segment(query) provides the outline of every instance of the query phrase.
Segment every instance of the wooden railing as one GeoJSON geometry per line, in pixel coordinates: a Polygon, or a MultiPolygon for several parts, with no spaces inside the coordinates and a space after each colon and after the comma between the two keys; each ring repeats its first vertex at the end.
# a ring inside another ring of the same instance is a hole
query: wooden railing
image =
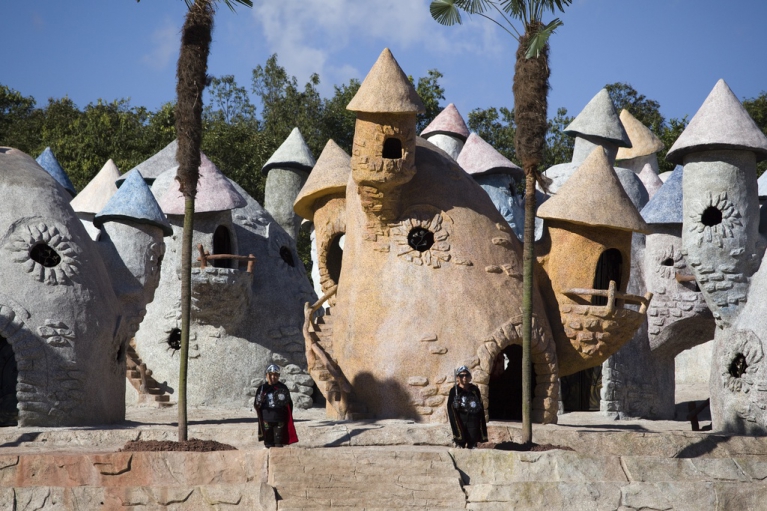
{"type": "Polygon", "coordinates": [[[254,264],[256,260],[255,256],[251,254],[244,256],[228,254],[216,254],[212,255],[206,252],[202,244],[198,244],[198,250],[200,255],[197,259],[200,263],[200,269],[206,269],[208,261],[215,260],[230,260],[247,261],[247,272],[253,274],[254,264]]]}
{"type": "Polygon", "coordinates": [[[652,298],[653,294],[649,292],[643,296],[621,293],[616,291],[616,282],[611,279],[608,290],[599,289],[579,288],[571,289],[563,292],[566,296],[579,295],[607,297],[607,304],[603,306],[610,312],[614,312],[616,305],[616,300],[620,300],[631,303],[636,303],[640,304],[639,314],[644,314],[652,298]]]}

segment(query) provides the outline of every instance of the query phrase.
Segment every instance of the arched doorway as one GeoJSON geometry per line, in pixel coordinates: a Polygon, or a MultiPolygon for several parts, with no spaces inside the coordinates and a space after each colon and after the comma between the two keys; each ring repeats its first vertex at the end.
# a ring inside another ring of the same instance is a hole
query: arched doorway
{"type": "MultiPolygon", "coordinates": [[[[598,411],[600,407],[602,382],[602,366],[600,365],[562,378],[560,390],[565,411],[598,411]]],[[[623,264],[621,252],[614,248],[603,251],[597,262],[593,284],[593,289],[605,290],[609,289],[610,281],[615,281],[616,289],[620,289],[623,264]]],[[[607,305],[607,298],[600,296],[592,296],[591,301],[592,305],[602,306],[607,305]]]]}
{"type": "Polygon", "coordinates": [[[341,240],[345,233],[339,233],[334,236],[327,249],[326,266],[327,271],[330,278],[334,283],[338,284],[339,282],[342,264],[343,254],[343,250],[341,240]]]}
{"type": "Polygon", "coordinates": [[[15,356],[12,348],[5,338],[0,335],[0,426],[16,426],[18,421],[18,415],[16,389],[18,374],[17,366],[15,356]]]}
{"type": "MultiPolygon", "coordinates": [[[[489,392],[489,414],[490,420],[522,420],[522,347],[518,345],[509,345],[500,353],[496,357],[490,377],[489,392]]],[[[536,382],[535,371],[531,371],[532,376],[531,388],[534,392],[536,382]]]]}
{"type": "MultiPolygon", "coordinates": [[[[231,240],[229,230],[224,226],[218,226],[215,231],[213,237],[213,254],[232,254],[231,240]]],[[[214,267],[221,268],[230,268],[231,261],[224,259],[215,259],[211,261],[214,267]]]]}

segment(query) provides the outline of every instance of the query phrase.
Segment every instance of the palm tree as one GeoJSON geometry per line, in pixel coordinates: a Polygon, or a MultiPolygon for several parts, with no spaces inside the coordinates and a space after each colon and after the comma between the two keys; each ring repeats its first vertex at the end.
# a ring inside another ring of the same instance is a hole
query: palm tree
{"type": "Polygon", "coordinates": [[[513,85],[515,118],[517,126],[515,141],[516,154],[522,164],[526,178],[523,271],[523,316],[522,321],[523,353],[522,370],[523,386],[522,415],[523,419],[522,442],[529,445],[532,441],[531,402],[531,370],[530,351],[532,332],[532,315],[535,199],[535,183],[539,183],[543,189],[547,190],[548,181],[540,171],[546,139],[547,123],[547,99],[550,71],[548,63],[549,46],[548,40],[551,35],[563,23],[557,17],[546,25],[541,21],[545,12],[564,12],[564,7],[571,4],[573,0],[433,0],[430,5],[432,18],[444,25],[462,24],[461,11],[483,17],[498,25],[518,42],[513,85]],[[511,19],[521,22],[522,26],[521,32],[514,26],[511,19]]]}
{"type": "MultiPolygon", "coordinates": [[[[187,441],[187,376],[189,335],[191,311],[191,277],[194,206],[199,174],[202,127],[202,103],[203,91],[207,84],[207,64],[212,36],[213,22],[217,0],[184,0],[188,8],[181,34],[181,45],[177,67],[177,100],[175,112],[175,126],[178,145],[176,158],[179,164],[176,180],[185,199],[185,211],[182,241],[182,278],[181,295],[182,317],[178,398],[178,441],[187,441]]],[[[252,0],[222,0],[233,11],[235,3],[252,8],[252,0]]]]}

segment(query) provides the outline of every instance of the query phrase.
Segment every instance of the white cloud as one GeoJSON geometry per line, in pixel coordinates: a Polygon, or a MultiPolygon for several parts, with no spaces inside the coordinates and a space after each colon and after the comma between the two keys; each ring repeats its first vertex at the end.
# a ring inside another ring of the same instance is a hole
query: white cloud
{"type": "Polygon", "coordinates": [[[155,30],[151,37],[151,42],[153,46],[150,52],[142,56],[142,62],[155,70],[161,70],[166,68],[172,60],[178,54],[180,36],[179,35],[180,29],[167,19],[162,27],[155,30]]]}
{"type": "Polygon", "coordinates": [[[479,55],[495,54],[507,47],[496,26],[482,18],[464,19],[464,26],[444,28],[432,19],[428,7],[431,0],[262,0],[254,5],[253,15],[262,30],[271,52],[278,52],[280,64],[291,74],[297,76],[300,82],[305,82],[312,73],[319,73],[324,84],[341,83],[353,77],[360,78],[368,71],[353,68],[343,54],[357,46],[377,45],[381,49],[386,46],[395,46],[445,54],[471,53],[479,55]]]}

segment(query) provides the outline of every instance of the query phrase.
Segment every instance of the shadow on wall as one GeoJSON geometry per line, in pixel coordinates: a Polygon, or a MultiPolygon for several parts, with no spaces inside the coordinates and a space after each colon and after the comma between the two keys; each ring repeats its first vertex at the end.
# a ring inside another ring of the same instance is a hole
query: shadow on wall
{"type": "MultiPolygon", "coordinates": [[[[359,412],[370,412],[371,418],[382,419],[407,419],[419,422],[423,419],[417,412],[412,402],[413,396],[397,381],[393,379],[378,380],[370,373],[364,372],[357,375],[352,382],[352,387],[356,395],[362,397],[361,401],[365,403],[368,409],[359,412]]],[[[352,397],[352,411],[355,412],[354,407],[354,397],[352,397]]]]}

